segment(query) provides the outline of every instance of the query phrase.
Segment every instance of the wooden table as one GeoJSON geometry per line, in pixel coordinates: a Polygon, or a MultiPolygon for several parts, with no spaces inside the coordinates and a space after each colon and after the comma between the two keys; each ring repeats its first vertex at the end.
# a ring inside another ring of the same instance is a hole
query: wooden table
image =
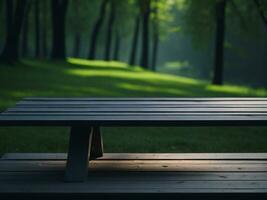
{"type": "Polygon", "coordinates": [[[67,163],[65,175],[65,180],[71,182],[82,181],[86,180],[88,171],[88,160],[103,156],[103,145],[101,136],[100,127],[108,126],[140,126],[144,127],[149,126],[263,126],[267,125],[267,98],[27,98],[22,101],[17,103],[15,107],[11,108],[0,114],[0,126],[66,126],[71,127],[70,140],[67,163]]]}

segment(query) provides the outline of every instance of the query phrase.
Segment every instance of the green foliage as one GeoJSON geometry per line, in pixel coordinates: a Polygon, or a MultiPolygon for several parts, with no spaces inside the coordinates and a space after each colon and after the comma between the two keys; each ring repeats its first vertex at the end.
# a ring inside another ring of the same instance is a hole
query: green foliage
{"type": "Polygon", "coordinates": [[[83,0],[71,0],[69,6],[67,18],[67,27],[69,32],[85,32],[89,30],[90,30],[98,15],[99,8],[101,1],[97,0],[89,0],[91,1],[83,0]]]}
{"type": "Polygon", "coordinates": [[[175,11],[173,10],[173,6],[174,6],[176,2],[172,0],[152,0],[151,7],[151,16],[152,24],[154,23],[157,28],[160,35],[161,40],[162,39],[166,38],[168,34],[174,30],[173,28],[177,26],[173,24],[175,16],[175,11]]]}
{"type": "Polygon", "coordinates": [[[189,33],[192,37],[193,44],[197,46],[204,46],[211,39],[211,35],[213,34],[215,26],[215,7],[216,1],[212,0],[203,0],[199,1],[193,0],[189,0],[182,2],[185,4],[182,6],[183,18],[183,22],[182,26],[185,33],[189,33]]]}
{"type": "Polygon", "coordinates": [[[131,0],[113,0],[116,4],[116,12],[115,23],[114,25],[116,30],[120,31],[119,32],[120,37],[125,37],[130,36],[133,30],[135,16],[138,14],[138,10],[135,4],[137,3],[131,0]]]}
{"type": "MultiPolygon", "coordinates": [[[[185,0],[180,2],[178,9],[183,13],[183,19],[182,28],[185,33],[191,35],[194,46],[200,47],[207,46],[206,44],[210,42],[213,37],[214,32],[216,24],[215,23],[216,12],[215,10],[216,0],[185,0]]],[[[254,39],[259,39],[263,37],[262,26],[259,15],[253,2],[253,0],[249,1],[239,0],[227,0],[226,19],[226,28],[227,34],[231,36],[235,36],[240,38],[247,39],[253,38],[254,39]]],[[[264,6],[266,6],[266,1],[262,1],[264,6]]]]}
{"type": "Polygon", "coordinates": [[[253,38],[254,41],[263,37],[262,31],[263,29],[261,20],[258,12],[254,2],[253,1],[253,0],[249,1],[245,1],[245,3],[241,0],[232,0],[228,2],[227,19],[227,26],[229,27],[226,29],[231,31],[231,34],[235,35],[244,39],[248,39],[253,38]]]}

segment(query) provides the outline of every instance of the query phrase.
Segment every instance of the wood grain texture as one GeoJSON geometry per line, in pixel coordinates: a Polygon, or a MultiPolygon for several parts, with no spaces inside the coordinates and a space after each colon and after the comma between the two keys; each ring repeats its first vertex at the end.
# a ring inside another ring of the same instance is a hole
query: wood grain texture
{"type": "MultiPolygon", "coordinates": [[[[99,160],[196,160],[232,160],[239,161],[245,160],[250,161],[267,161],[267,153],[104,153],[102,157],[96,159],[99,160]]],[[[58,160],[66,160],[68,154],[64,153],[5,153],[0,159],[1,160],[17,160],[15,161],[24,160],[51,160],[49,161],[58,160]]]]}
{"type": "MultiPolygon", "coordinates": [[[[188,172],[192,171],[235,172],[263,172],[267,171],[267,161],[265,158],[266,154],[230,154],[175,154],[115,154],[109,153],[111,154],[106,154],[101,158],[95,160],[91,160],[89,166],[90,171],[145,171],[159,171],[168,172],[172,171],[181,172],[185,171],[188,172]],[[241,157],[236,159],[238,155],[241,157]]],[[[10,154],[4,155],[2,159],[1,158],[0,172],[29,171],[57,171],[64,170],[66,163],[66,154],[40,154],[36,153],[34,154],[10,154]],[[15,162],[15,165],[11,164],[15,162]]]]}
{"type": "MultiPolygon", "coordinates": [[[[217,199],[223,197],[233,197],[233,199],[241,199],[245,197],[262,198],[267,194],[267,179],[266,160],[251,160],[252,154],[248,155],[247,160],[245,157],[241,160],[228,160],[238,155],[220,154],[219,160],[201,160],[191,157],[194,155],[184,154],[183,157],[189,160],[179,160],[181,156],[177,156],[178,160],[153,160],[137,159],[139,155],[134,155],[128,160],[114,160],[114,157],[124,157],[127,155],[109,155],[110,159],[106,158],[92,161],[93,165],[91,167],[95,170],[89,170],[88,179],[85,183],[67,183],[62,182],[64,171],[65,160],[59,157],[65,154],[56,154],[58,155],[47,154],[46,157],[42,153],[38,161],[38,154],[32,154],[33,158],[28,154],[9,154],[0,160],[0,197],[15,197],[16,193],[22,197],[27,196],[32,197],[35,195],[58,195],[61,197],[65,195],[72,198],[78,195],[83,195],[87,197],[95,197],[95,195],[104,198],[105,194],[115,198],[121,195],[124,197],[134,197],[133,193],[139,197],[163,195],[162,199],[169,195],[177,198],[182,196],[190,198],[195,195],[199,198],[202,194],[206,197],[217,197],[217,199]],[[117,171],[113,165],[119,165],[119,168],[127,168],[131,170],[117,171]],[[167,170],[163,165],[172,167],[172,171],[167,170]],[[150,171],[151,168],[158,168],[158,171],[150,171]],[[25,158],[16,160],[15,157],[25,158]],[[47,160],[49,156],[54,160],[47,160]]],[[[205,156],[217,158],[218,154],[205,156]]],[[[264,156],[261,154],[255,154],[255,158],[264,156]]],[[[159,158],[162,156],[154,154],[154,158],[159,158]]],[[[175,155],[170,156],[175,158],[175,155]]]]}

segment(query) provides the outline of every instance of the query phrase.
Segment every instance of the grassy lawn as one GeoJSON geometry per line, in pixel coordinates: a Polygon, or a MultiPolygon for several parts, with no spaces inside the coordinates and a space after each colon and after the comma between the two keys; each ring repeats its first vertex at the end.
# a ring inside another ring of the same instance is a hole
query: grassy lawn
{"type": "MultiPolygon", "coordinates": [[[[126,63],[115,62],[91,61],[76,59],[69,59],[68,62],[55,62],[28,60],[16,66],[0,66],[0,110],[2,111],[24,97],[31,96],[80,96],[93,97],[100,96],[104,97],[108,96],[127,97],[156,97],[209,96],[267,96],[267,91],[263,90],[255,90],[245,87],[227,85],[222,87],[218,86],[212,86],[203,81],[188,78],[156,73],[145,71],[137,67],[128,67],[126,63]]],[[[104,138],[104,147],[106,152],[267,152],[267,127],[258,128],[252,127],[235,127],[221,128],[215,127],[203,128],[154,128],[103,128],[104,138]]],[[[0,154],[7,152],[65,152],[68,145],[68,128],[16,127],[10,128],[0,128],[0,154]]]]}

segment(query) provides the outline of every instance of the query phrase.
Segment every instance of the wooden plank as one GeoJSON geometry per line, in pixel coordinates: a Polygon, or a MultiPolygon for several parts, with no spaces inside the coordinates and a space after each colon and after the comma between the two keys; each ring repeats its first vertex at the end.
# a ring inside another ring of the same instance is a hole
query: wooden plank
{"type": "Polygon", "coordinates": [[[114,160],[112,159],[119,160],[258,160],[256,161],[263,160],[267,160],[267,154],[265,153],[106,153],[99,159],[104,160],[114,160]]]}
{"type": "Polygon", "coordinates": [[[120,181],[107,180],[103,181],[100,179],[92,181],[88,181],[83,184],[63,184],[53,177],[47,177],[42,180],[30,181],[33,183],[30,188],[28,184],[23,184],[23,180],[16,180],[8,181],[0,184],[0,192],[15,191],[9,187],[14,184],[18,185],[20,184],[22,186],[17,186],[17,189],[32,190],[30,191],[42,192],[40,191],[48,192],[52,190],[60,192],[68,193],[68,191],[73,191],[81,192],[85,190],[88,192],[93,192],[100,191],[105,192],[109,191],[126,192],[121,190],[132,191],[141,191],[145,192],[145,190],[150,189],[165,189],[167,192],[170,188],[173,191],[181,189],[219,189],[263,189],[267,190],[267,181],[243,181],[225,181],[221,180],[215,181],[204,180],[190,181],[192,180],[184,181],[169,180],[165,181],[151,181],[147,180],[143,181],[137,180],[136,182],[134,179],[130,180],[120,181]],[[63,190],[65,187],[66,191],[63,190]]]}
{"type": "Polygon", "coordinates": [[[66,160],[67,158],[67,153],[5,153],[0,159],[0,163],[3,160],[37,160],[66,160]]]}
{"type": "Polygon", "coordinates": [[[194,101],[151,101],[121,101],[117,100],[119,101],[50,101],[44,102],[46,101],[39,101],[41,102],[36,101],[18,102],[17,105],[54,105],[61,104],[70,105],[74,105],[78,104],[81,105],[85,104],[86,105],[90,104],[97,105],[104,105],[102,104],[111,105],[124,105],[122,104],[141,105],[147,104],[149,105],[153,104],[162,105],[160,104],[167,105],[165,104],[174,105],[180,104],[189,105],[195,103],[206,105],[207,104],[218,105],[222,104],[223,105],[238,105],[242,104],[253,105],[266,105],[267,101],[215,101],[211,102],[205,101],[198,101],[200,102],[194,101]]]}
{"type": "MultiPolygon", "coordinates": [[[[101,179],[102,182],[108,181],[112,181],[116,182],[123,181],[129,181],[129,179],[136,181],[190,181],[204,180],[215,181],[219,181],[217,180],[226,181],[267,181],[267,173],[265,172],[250,173],[246,172],[200,172],[140,172],[120,172],[116,171],[112,172],[111,171],[105,172],[90,171],[87,176],[90,177],[89,181],[96,181],[101,179]]],[[[63,177],[64,173],[63,171],[15,171],[13,172],[0,172],[0,182],[5,181],[14,180],[18,176],[25,181],[31,180],[46,179],[50,176],[53,176],[59,180],[63,177]]]]}
{"type": "Polygon", "coordinates": [[[181,97],[177,98],[173,97],[126,97],[104,97],[106,98],[100,97],[27,97],[22,100],[27,101],[52,101],[50,100],[57,101],[66,100],[75,101],[79,101],[83,100],[86,101],[90,100],[95,101],[105,101],[130,100],[137,101],[135,100],[144,101],[159,101],[157,100],[166,101],[190,101],[188,100],[197,101],[222,101],[220,100],[227,101],[259,101],[266,100],[267,102],[267,97],[186,97],[188,98],[181,97]]]}
{"type": "Polygon", "coordinates": [[[37,112],[37,113],[62,112],[67,112],[84,113],[89,112],[87,113],[93,112],[91,113],[98,112],[114,112],[118,113],[122,112],[129,113],[133,112],[136,113],[142,112],[151,113],[164,113],[162,112],[171,113],[175,113],[198,112],[207,113],[212,112],[233,113],[238,112],[236,113],[248,112],[265,113],[267,112],[267,108],[210,108],[206,107],[202,108],[193,108],[189,107],[177,108],[128,108],[117,108],[119,107],[111,108],[113,107],[107,108],[99,107],[97,108],[12,108],[8,109],[9,114],[10,113],[15,112],[20,113],[18,112],[27,113],[33,113],[37,112]]]}
{"type": "Polygon", "coordinates": [[[172,181],[160,182],[148,181],[144,182],[140,181],[136,182],[131,180],[123,182],[116,182],[112,181],[108,182],[102,182],[101,180],[96,182],[91,182],[89,181],[84,184],[63,184],[51,177],[51,179],[49,179],[38,181],[31,181],[30,184],[23,184],[23,180],[12,181],[8,181],[0,184],[0,193],[8,193],[6,192],[15,193],[62,193],[66,194],[71,193],[152,193],[186,193],[184,192],[196,193],[209,192],[207,193],[222,192],[241,192],[239,191],[248,192],[266,192],[267,186],[267,181],[200,181],[172,181]]]}
{"type": "Polygon", "coordinates": [[[71,130],[69,144],[68,156],[67,160],[65,176],[64,180],[68,182],[78,182],[85,181],[87,177],[88,171],[88,163],[91,147],[92,132],[92,128],[88,127],[72,127],[71,130]]]}
{"type": "MultiPolygon", "coordinates": [[[[62,173],[57,173],[45,174],[41,173],[35,174],[31,172],[27,174],[23,172],[20,174],[16,173],[3,175],[0,172],[0,196],[3,197],[3,194],[20,194],[20,198],[25,194],[31,195],[36,194],[42,194],[43,197],[46,194],[58,194],[62,197],[63,194],[87,194],[92,197],[91,194],[97,193],[102,194],[132,194],[141,194],[146,193],[153,194],[165,194],[164,199],[168,193],[173,194],[200,194],[229,193],[233,194],[238,193],[238,194],[243,193],[247,197],[247,193],[261,194],[266,193],[267,189],[266,187],[267,181],[258,176],[258,180],[249,173],[240,174],[239,177],[237,173],[229,174],[221,173],[214,175],[198,173],[194,174],[172,174],[157,176],[154,174],[145,175],[149,172],[131,175],[128,171],[125,175],[111,174],[104,176],[94,176],[90,174],[91,179],[90,179],[82,184],[72,183],[65,184],[61,182],[62,173]],[[238,179],[229,179],[219,177],[232,177],[234,176],[238,179]],[[244,179],[245,175],[248,179],[244,179]]],[[[264,176],[267,174],[259,174],[264,176]]]]}
{"type": "MultiPolygon", "coordinates": [[[[90,171],[145,171],[174,172],[267,172],[267,162],[261,161],[208,161],[171,161],[149,160],[145,161],[123,160],[92,160],[89,164],[90,171]]],[[[3,160],[5,161],[1,161],[0,170],[2,172],[27,171],[61,171],[65,169],[66,163],[65,161],[46,161],[48,160],[40,161],[7,161],[3,160]]]]}
{"type": "Polygon", "coordinates": [[[80,104],[75,105],[65,104],[60,104],[52,105],[54,104],[48,105],[37,104],[31,105],[17,105],[12,108],[181,108],[185,107],[198,108],[226,108],[266,108],[267,104],[239,104],[235,105],[229,104],[223,105],[225,104],[210,104],[204,105],[206,104],[201,104],[195,103],[197,104],[170,104],[172,105],[166,104],[159,104],[161,105],[155,104],[139,104],[135,105],[129,104],[118,105],[120,104],[115,105],[103,104],[96,104],[98,105],[92,104],[84,104],[80,105],[80,104]]]}
{"type": "Polygon", "coordinates": [[[112,172],[100,173],[91,172],[89,175],[91,178],[83,184],[71,183],[66,184],[60,181],[61,180],[62,172],[15,172],[4,173],[0,172],[0,192],[26,192],[43,192],[48,193],[61,192],[65,193],[72,192],[85,192],[89,193],[95,191],[108,192],[106,191],[117,192],[120,187],[120,192],[132,192],[134,191],[139,192],[152,191],[156,192],[156,190],[167,192],[180,192],[192,189],[199,191],[219,192],[219,189],[228,189],[229,191],[242,190],[251,191],[251,189],[261,189],[266,192],[267,180],[266,182],[267,173],[208,173],[210,172],[200,173],[195,172],[187,173],[165,172],[164,173],[142,172],[130,172],[125,173],[121,172],[116,173],[112,172]],[[65,192],[62,190],[65,188],[65,192]]]}
{"type": "Polygon", "coordinates": [[[169,103],[161,102],[160,104],[156,102],[148,102],[144,103],[140,102],[138,103],[124,102],[122,104],[118,104],[121,102],[114,103],[110,102],[112,103],[104,102],[106,103],[100,102],[92,102],[88,101],[80,103],[77,102],[73,103],[69,102],[51,102],[47,103],[39,102],[29,104],[19,103],[12,107],[32,107],[45,106],[49,107],[54,106],[64,106],[69,107],[76,106],[80,106],[101,107],[116,107],[120,106],[125,107],[173,107],[223,107],[231,107],[235,106],[240,107],[266,107],[266,103],[260,104],[262,103],[251,103],[253,102],[248,103],[244,102],[239,104],[235,103],[228,102],[217,104],[219,103],[207,102],[201,102],[203,103],[195,102],[175,102],[169,103]]]}
{"type": "Polygon", "coordinates": [[[207,112],[209,113],[201,112],[189,112],[185,113],[181,112],[83,112],[32,112],[8,112],[2,114],[3,117],[6,116],[52,116],[50,117],[57,116],[122,116],[126,116],[130,117],[135,116],[154,116],[159,117],[172,116],[177,117],[186,116],[190,116],[194,117],[203,116],[207,117],[212,116],[221,116],[226,117],[237,116],[262,117],[266,117],[267,113],[243,112],[207,112]]]}
{"type": "Polygon", "coordinates": [[[174,103],[172,102],[185,103],[196,102],[200,103],[204,102],[205,103],[210,102],[214,103],[223,102],[227,103],[230,102],[240,102],[247,103],[245,102],[254,103],[260,103],[262,102],[266,104],[267,100],[267,98],[38,98],[35,98],[31,99],[25,99],[17,104],[23,103],[25,104],[38,102],[39,103],[44,102],[42,103],[61,102],[66,102],[68,103],[73,102],[77,102],[81,103],[86,102],[92,103],[90,102],[109,103],[114,103],[118,102],[122,103],[129,102],[132,104],[137,103],[153,103],[157,102],[166,103],[174,103]]]}
{"type": "MultiPolygon", "coordinates": [[[[167,194],[172,194],[176,197],[182,194],[196,194],[196,198],[200,198],[200,194],[210,195],[217,194],[222,198],[222,194],[228,194],[237,195],[242,199],[244,195],[246,196],[254,194],[267,194],[267,160],[251,160],[252,154],[247,155],[248,160],[246,160],[245,154],[240,154],[245,160],[220,160],[223,156],[231,159],[239,154],[215,154],[205,155],[208,157],[213,157],[219,160],[199,160],[195,154],[184,154],[184,157],[193,158],[190,160],[184,160],[178,155],[181,160],[156,160],[164,155],[154,155],[155,160],[136,160],[141,156],[135,155],[135,159],[131,160],[113,160],[116,155],[119,159],[123,158],[126,154],[120,155],[112,154],[109,160],[101,159],[92,161],[90,165],[91,170],[88,175],[88,180],[83,183],[65,183],[61,181],[64,174],[65,160],[39,160],[34,153],[32,158],[29,153],[23,156],[28,156],[28,160],[16,160],[24,157],[17,154],[8,154],[9,160],[0,160],[0,196],[2,199],[4,194],[10,197],[18,193],[20,198],[33,195],[39,194],[43,196],[61,194],[59,195],[82,194],[89,198],[94,194],[113,194],[115,199],[115,194],[125,194],[129,195],[138,194],[163,194],[165,199],[167,194]]],[[[254,154],[260,158],[264,158],[264,154],[254,154]]],[[[58,158],[57,156],[49,154],[52,158],[58,158]]],[[[58,154],[59,157],[65,154],[58,154]]],[[[176,158],[172,154],[169,156],[176,158]]],[[[256,200],[259,197],[255,196],[256,200]]],[[[145,155],[144,158],[149,155],[145,155]]]]}
{"type": "MultiPolygon", "coordinates": [[[[79,126],[83,125],[102,126],[178,126],[182,125],[187,126],[238,126],[242,125],[247,126],[258,126],[267,125],[266,109],[258,107],[252,108],[234,108],[219,108],[213,107],[207,108],[203,107],[197,108],[185,107],[181,108],[148,108],[144,107],[134,108],[120,108],[116,107],[79,109],[61,108],[28,108],[28,111],[23,111],[24,108],[14,108],[22,112],[9,112],[0,115],[0,125],[3,126],[55,126],[79,126]],[[78,110],[80,112],[74,112],[78,110]],[[34,111],[30,112],[31,109],[34,111]],[[103,111],[108,110],[108,112],[103,111]]],[[[175,98],[177,99],[169,98],[118,98],[87,98],[89,99],[75,98],[36,99],[32,98],[18,103],[18,105],[32,105],[37,106],[46,105],[44,106],[52,105],[54,106],[63,104],[73,106],[77,105],[81,106],[82,104],[98,106],[105,104],[111,106],[116,105],[116,106],[125,104],[138,105],[177,105],[181,104],[186,105],[196,104],[201,105],[232,105],[260,105],[267,106],[266,98],[259,99],[255,98],[175,98]]]]}
{"type": "Polygon", "coordinates": [[[63,126],[122,126],[126,127],[137,126],[142,126],[140,127],[149,126],[161,127],[168,126],[231,126],[267,126],[267,118],[264,116],[218,116],[212,115],[206,116],[202,115],[196,116],[143,116],[137,115],[129,117],[129,116],[87,116],[64,116],[60,115],[54,116],[37,115],[31,116],[6,116],[0,115],[0,126],[63,126]]]}
{"type": "Polygon", "coordinates": [[[217,115],[206,115],[202,114],[193,116],[189,115],[142,115],[138,114],[130,116],[126,116],[121,114],[117,115],[93,115],[91,116],[86,114],[84,115],[78,114],[80,115],[68,115],[64,116],[64,114],[55,114],[57,115],[45,114],[40,115],[34,114],[27,115],[23,114],[21,115],[17,114],[13,115],[12,114],[8,115],[7,114],[3,115],[0,115],[0,123],[6,121],[46,121],[86,121],[93,121],[95,120],[104,122],[107,121],[114,122],[118,121],[125,122],[132,121],[138,122],[142,121],[161,122],[164,124],[164,122],[187,122],[185,121],[198,123],[199,122],[207,122],[218,121],[218,123],[223,123],[229,121],[243,121],[247,122],[252,121],[267,121],[267,117],[258,115],[228,115],[223,116],[217,115]]]}
{"type": "Polygon", "coordinates": [[[199,119],[196,117],[202,117],[202,116],[207,118],[207,120],[212,121],[212,118],[208,118],[213,116],[220,117],[224,117],[218,119],[223,119],[227,120],[229,118],[236,118],[241,117],[254,118],[267,119],[266,117],[266,113],[212,113],[126,113],[110,112],[106,113],[102,112],[102,113],[98,112],[94,113],[90,112],[86,113],[76,113],[72,112],[72,113],[65,112],[59,113],[61,112],[55,113],[48,113],[42,112],[44,113],[5,113],[1,115],[0,114],[1,119],[19,117],[36,117],[45,116],[43,117],[51,116],[51,118],[56,117],[66,116],[67,117],[84,117],[97,117],[101,116],[106,117],[112,116],[119,117],[127,117],[131,120],[131,117],[147,117],[162,118],[169,117],[176,118],[178,119],[184,117],[188,117],[185,119],[190,120],[192,116],[192,118],[199,119]]]}
{"type": "MultiPolygon", "coordinates": [[[[104,153],[102,157],[97,160],[240,160],[238,161],[245,160],[247,161],[252,160],[260,161],[263,160],[267,160],[267,153],[104,153]]],[[[12,160],[16,161],[23,160],[40,160],[38,161],[49,160],[51,161],[56,160],[67,160],[67,153],[5,153],[0,159],[0,160],[12,160]]]]}

